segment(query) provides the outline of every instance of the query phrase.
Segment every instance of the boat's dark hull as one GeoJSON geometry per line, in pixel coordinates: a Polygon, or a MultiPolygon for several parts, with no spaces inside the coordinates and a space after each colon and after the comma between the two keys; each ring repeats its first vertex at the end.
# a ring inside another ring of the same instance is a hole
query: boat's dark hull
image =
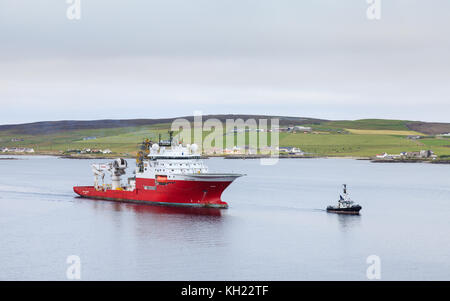
{"type": "Polygon", "coordinates": [[[337,213],[344,214],[359,214],[359,211],[363,208],[360,206],[353,206],[349,208],[341,208],[330,206],[327,207],[327,212],[337,213]]]}

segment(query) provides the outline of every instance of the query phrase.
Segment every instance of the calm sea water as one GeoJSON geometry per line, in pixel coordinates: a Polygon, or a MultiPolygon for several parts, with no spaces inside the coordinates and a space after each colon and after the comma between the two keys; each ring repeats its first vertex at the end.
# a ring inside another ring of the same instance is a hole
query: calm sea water
{"type": "Polygon", "coordinates": [[[93,180],[90,168],[91,160],[74,160],[49,157],[22,157],[13,161],[0,160],[0,280],[66,280],[67,260],[68,255],[78,255],[81,260],[81,280],[366,280],[367,260],[368,255],[378,255],[381,261],[381,280],[450,280],[450,166],[423,164],[374,164],[369,162],[346,159],[285,159],[273,166],[261,166],[258,160],[238,160],[210,159],[206,161],[212,171],[241,172],[248,175],[234,182],[223,194],[223,199],[230,204],[229,210],[187,210],[175,208],[128,204],[76,198],[72,190],[73,185],[91,185],[93,180]],[[347,183],[352,197],[364,207],[360,216],[345,216],[327,213],[323,208],[336,202],[342,183],[347,183]]]}

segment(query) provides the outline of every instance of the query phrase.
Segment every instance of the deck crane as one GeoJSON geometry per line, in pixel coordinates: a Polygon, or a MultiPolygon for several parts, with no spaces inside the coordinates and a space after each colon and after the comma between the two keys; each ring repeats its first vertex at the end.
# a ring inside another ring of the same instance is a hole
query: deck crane
{"type": "Polygon", "coordinates": [[[105,164],[92,164],[92,170],[94,174],[94,186],[97,191],[100,187],[104,188],[104,182],[105,172],[111,173],[112,185],[112,189],[120,189],[121,185],[120,183],[121,179],[120,177],[126,173],[125,170],[127,167],[127,161],[122,158],[117,158],[112,162],[105,164]],[[102,185],[99,185],[99,177],[101,177],[102,185]]]}

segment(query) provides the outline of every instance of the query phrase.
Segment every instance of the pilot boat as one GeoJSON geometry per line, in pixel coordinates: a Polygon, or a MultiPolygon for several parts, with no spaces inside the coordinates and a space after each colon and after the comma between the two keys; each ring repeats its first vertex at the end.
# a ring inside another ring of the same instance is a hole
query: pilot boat
{"type": "Polygon", "coordinates": [[[344,214],[359,214],[359,212],[362,208],[359,204],[355,204],[350,198],[347,191],[347,185],[343,183],[343,195],[340,195],[337,206],[328,206],[326,210],[328,212],[344,214]]]}

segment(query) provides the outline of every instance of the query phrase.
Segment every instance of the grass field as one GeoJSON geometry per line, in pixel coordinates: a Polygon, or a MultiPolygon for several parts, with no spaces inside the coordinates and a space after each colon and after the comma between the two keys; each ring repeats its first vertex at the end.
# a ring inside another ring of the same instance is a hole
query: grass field
{"type": "Polygon", "coordinates": [[[413,131],[393,130],[378,130],[358,129],[344,129],[347,131],[353,134],[359,134],[378,135],[398,135],[402,136],[415,135],[423,136],[423,134],[418,132],[413,131]]]}
{"type": "Polygon", "coordinates": [[[421,149],[419,145],[412,141],[402,137],[390,135],[356,134],[331,134],[327,135],[321,134],[285,134],[283,133],[280,138],[280,145],[290,145],[299,147],[304,151],[324,156],[355,156],[368,157],[385,152],[394,154],[406,151],[417,151],[421,149]]]}
{"type": "Polygon", "coordinates": [[[361,119],[363,120],[349,121],[333,121],[322,123],[323,126],[328,126],[332,128],[342,128],[355,129],[378,130],[390,130],[405,131],[409,130],[406,125],[407,121],[399,120],[372,119],[361,119]]]}
{"type": "MultiPolygon", "coordinates": [[[[425,138],[416,140],[406,139],[407,135],[423,135],[420,133],[408,130],[404,121],[392,120],[377,120],[368,119],[355,121],[334,121],[311,125],[314,131],[313,133],[294,133],[280,132],[280,146],[296,146],[306,152],[322,156],[341,156],[370,157],[383,152],[394,154],[406,151],[418,151],[424,149],[430,149],[439,155],[450,155],[450,138],[425,138]]],[[[138,144],[145,138],[157,139],[159,133],[166,137],[170,124],[155,124],[153,125],[102,129],[74,130],[42,135],[22,135],[9,131],[0,131],[0,147],[33,147],[37,153],[52,154],[61,154],[70,149],[111,149],[115,156],[124,154],[133,155],[137,152],[138,144]],[[83,140],[84,137],[96,136],[95,140],[83,140]],[[12,142],[12,138],[24,139],[24,141],[12,142]]],[[[224,140],[231,137],[223,136],[224,140]]],[[[210,134],[205,131],[204,136],[210,134]]]]}

